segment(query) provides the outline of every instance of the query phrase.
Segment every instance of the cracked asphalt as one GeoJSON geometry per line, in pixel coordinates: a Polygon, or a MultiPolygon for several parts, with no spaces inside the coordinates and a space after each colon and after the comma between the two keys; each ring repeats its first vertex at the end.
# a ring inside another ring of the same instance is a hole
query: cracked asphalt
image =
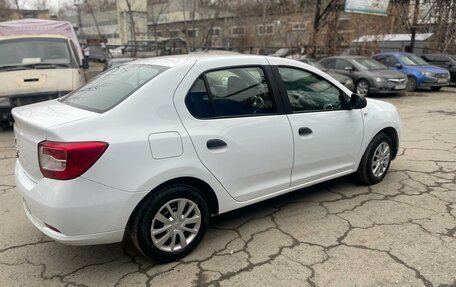
{"type": "Polygon", "coordinates": [[[15,162],[14,138],[11,131],[0,132],[0,286],[253,286],[456,286],[456,88],[446,88],[438,93],[425,92],[381,98],[395,104],[401,113],[403,124],[400,153],[383,182],[373,186],[357,186],[351,177],[346,177],[308,188],[213,218],[208,233],[200,246],[191,254],[180,261],[158,266],[141,256],[130,243],[80,247],[65,246],[54,242],[35,229],[25,216],[19,195],[15,190],[13,171],[15,162]]]}

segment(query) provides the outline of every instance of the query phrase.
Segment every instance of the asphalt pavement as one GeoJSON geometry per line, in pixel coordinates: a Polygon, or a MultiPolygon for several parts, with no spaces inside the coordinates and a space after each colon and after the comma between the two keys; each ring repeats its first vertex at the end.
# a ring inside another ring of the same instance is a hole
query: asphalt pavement
{"type": "Polygon", "coordinates": [[[65,246],[51,240],[34,228],[24,213],[20,196],[16,191],[13,173],[16,158],[12,131],[0,132],[0,286],[260,286],[456,286],[456,88],[446,88],[439,92],[423,92],[379,98],[397,105],[402,117],[403,127],[399,156],[392,164],[389,173],[381,183],[373,186],[358,186],[349,176],[295,192],[213,218],[208,233],[198,248],[191,254],[180,261],[158,266],[141,256],[129,242],[107,245],[79,247],[65,246]]]}

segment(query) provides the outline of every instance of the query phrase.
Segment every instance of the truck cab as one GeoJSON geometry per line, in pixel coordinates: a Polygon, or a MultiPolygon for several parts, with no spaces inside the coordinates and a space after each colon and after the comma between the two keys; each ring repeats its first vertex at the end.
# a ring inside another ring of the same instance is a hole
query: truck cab
{"type": "Polygon", "coordinates": [[[20,35],[0,36],[0,81],[2,85],[0,92],[0,123],[2,128],[11,126],[13,122],[10,109],[16,107],[60,97],[86,83],[84,68],[88,68],[88,62],[80,56],[81,52],[77,50],[79,46],[68,36],[53,34],[41,34],[39,35],[20,35]]]}

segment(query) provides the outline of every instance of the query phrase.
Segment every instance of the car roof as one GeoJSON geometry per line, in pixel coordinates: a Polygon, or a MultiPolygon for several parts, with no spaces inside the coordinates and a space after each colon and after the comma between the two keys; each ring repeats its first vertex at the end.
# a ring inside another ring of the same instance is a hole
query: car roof
{"type": "Polygon", "coordinates": [[[407,52],[381,52],[383,53],[379,53],[373,56],[382,55],[392,55],[396,56],[403,55],[415,55],[415,54],[407,52]]]}
{"type": "Polygon", "coordinates": [[[6,40],[21,39],[35,38],[34,39],[44,38],[65,39],[65,40],[69,38],[66,37],[61,35],[49,34],[41,34],[39,35],[22,35],[4,36],[0,36],[0,40],[6,40]]]}
{"type": "Polygon", "coordinates": [[[203,53],[191,53],[193,54],[180,55],[166,56],[149,58],[141,59],[134,61],[134,63],[154,65],[159,65],[169,67],[173,67],[191,63],[199,62],[210,61],[214,59],[241,59],[246,61],[247,63],[249,59],[267,58],[265,56],[253,55],[231,54],[203,53]]]}
{"type": "Polygon", "coordinates": [[[344,55],[340,56],[333,56],[322,59],[322,60],[329,59],[347,59],[345,60],[352,59],[361,59],[368,58],[370,57],[355,55],[344,55]]]}
{"type": "Polygon", "coordinates": [[[446,57],[450,56],[450,54],[442,53],[425,53],[427,54],[423,54],[423,56],[448,56],[446,57]]]}

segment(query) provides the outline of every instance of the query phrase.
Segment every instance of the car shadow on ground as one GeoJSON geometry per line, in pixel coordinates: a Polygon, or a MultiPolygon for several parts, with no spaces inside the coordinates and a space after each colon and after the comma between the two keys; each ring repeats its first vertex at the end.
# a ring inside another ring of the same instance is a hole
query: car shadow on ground
{"type": "MultiPolygon", "coordinates": [[[[316,203],[327,197],[330,193],[344,186],[356,186],[353,177],[349,175],[313,186],[301,189],[239,209],[216,216],[211,219],[208,231],[203,241],[189,257],[191,261],[204,260],[221,250],[213,247],[215,242],[225,238],[232,238],[233,232],[250,221],[261,219],[286,209],[288,205],[295,203],[316,203]]],[[[135,248],[133,243],[126,236],[123,242],[111,244],[88,246],[68,246],[54,242],[43,235],[42,241],[32,245],[37,245],[34,252],[33,260],[45,265],[50,274],[56,272],[68,276],[76,273],[86,268],[102,265],[117,265],[113,268],[121,268],[120,265],[131,264],[138,266],[140,270],[147,270],[159,264],[147,259],[135,248]]],[[[179,261],[186,262],[186,258],[179,261]]]]}

